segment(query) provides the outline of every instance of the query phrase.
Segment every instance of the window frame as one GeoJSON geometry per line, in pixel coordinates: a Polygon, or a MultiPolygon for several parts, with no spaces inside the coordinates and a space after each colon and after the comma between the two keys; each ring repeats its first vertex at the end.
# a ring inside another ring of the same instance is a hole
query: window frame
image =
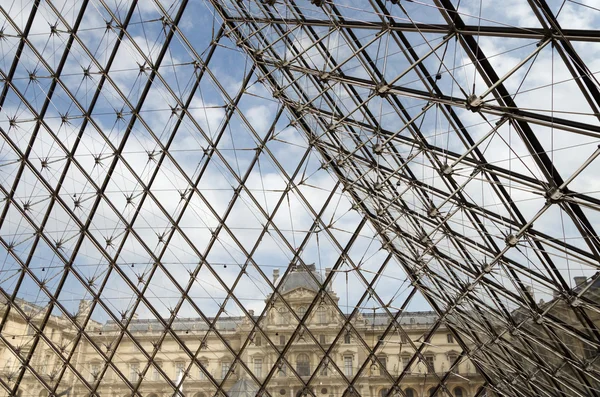
{"type": "Polygon", "coordinates": [[[296,370],[299,376],[303,377],[304,376],[310,376],[311,370],[310,356],[308,354],[304,353],[299,353],[296,357],[296,370]],[[303,359],[302,361],[300,360],[302,357],[303,359]],[[305,361],[304,359],[305,357],[306,359],[305,361]]]}
{"type": "Polygon", "coordinates": [[[232,364],[231,365],[231,361],[221,361],[221,375],[220,379],[225,379],[225,378],[229,372],[230,369],[232,364]]]}
{"type": "Polygon", "coordinates": [[[139,382],[139,362],[130,362],[129,365],[129,378],[130,382],[135,383],[139,382]]]}
{"type": "Polygon", "coordinates": [[[344,344],[351,344],[352,337],[351,336],[351,332],[347,331],[346,332],[344,335],[344,344]]]}
{"type": "Polygon", "coordinates": [[[161,379],[160,373],[158,369],[158,367],[162,368],[162,362],[158,361],[155,361],[153,366],[152,381],[160,381],[161,379]]]}
{"type": "Polygon", "coordinates": [[[321,306],[317,310],[317,323],[320,324],[327,324],[328,322],[327,314],[327,310],[326,308],[321,306]]]}
{"type": "Polygon", "coordinates": [[[344,375],[347,377],[352,377],[354,376],[353,371],[353,356],[349,354],[347,354],[343,356],[344,370],[344,375]]]}
{"type": "Polygon", "coordinates": [[[431,374],[435,373],[435,356],[431,354],[426,354],[424,357],[426,362],[431,365],[426,365],[426,371],[431,374]]]}
{"type": "Polygon", "coordinates": [[[263,362],[263,358],[261,357],[256,357],[254,358],[253,359],[253,366],[254,374],[256,378],[262,378],[263,362]]]}

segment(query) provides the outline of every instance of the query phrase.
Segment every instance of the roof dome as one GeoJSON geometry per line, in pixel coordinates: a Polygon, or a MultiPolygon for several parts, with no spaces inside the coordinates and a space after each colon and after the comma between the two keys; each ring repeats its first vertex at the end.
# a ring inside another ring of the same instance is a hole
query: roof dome
{"type": "Polygon", "coordinates": [[[319,290],[320,286],[324,281],[322,276],[317,272],[314,264],[303,267],[296,267],[290,272],[282,283],[280,290],[281,293],[285,293],[293,290],[297,288],[304,288],[316,292],[319,290]],[[314,280],[318,280],[318,283],[314,280]]]}

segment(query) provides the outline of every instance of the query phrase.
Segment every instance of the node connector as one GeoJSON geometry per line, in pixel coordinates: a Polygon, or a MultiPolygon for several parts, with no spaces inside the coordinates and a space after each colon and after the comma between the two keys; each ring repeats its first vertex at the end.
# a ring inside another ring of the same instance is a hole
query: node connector
{"type": "Polygon", "coordinates": [[[551,202],[552,203],[556,203],[562,201],[564,194],[561,190],[557,188],[550,189],[552,190],[547,191],[546,196],[547,200],[551,202]]]}
{"type": "Polygon", "coordinates": [[[454,170],[453,169],[449,164],[444,164],[442,168],[442,174],[448,176],[452,175],[454,170]]]}
{"type": "Polygon", "coordinates": [[[382,97],[386,95],[389,92],[390,88],[389,86],[381,84],[378,84],[376,87],[376,94],[382,97]]]}
{"type": "Polygon", "coordinates": [[[518,238],[515,235],[511,234],[507,236],[506,235],[505,241],[507,245],[511,247],[515,247],[516,246],[518,242],[518,238]]]}
{"type": "Polygon", "coordinates": [[[473,112],[478,112],[482,106],[483,104],[483,99],[475,94],[471,94],[467,99],[467,109],[472,111],[473,112]]]}
{"type": "Polygon", "coordinates": [[[439,210],[435,207],[431,207],[428,211],[428,215],[430,218],[434,218],[438,216],[440,214],[439,210]]]}
{"type": "Polygon", "coordinates": [[[577,298],[574,298],[570,303],[571,306],[574,307],[579,307],[581,305],[581,301],[577,298]]]}
{"type": "Polygon", "coordinates": [[[378,144],[373,147],[373,152],[378,155],[381,155],[383,153],[384,147],[382,144],[378,144]]]}
{"type": "Polygon", "coordinates": [[[490,273],[492,270],[492,265],[487,263],[485,263],[483,267],[483,272],[486,273],[490,273]]]}

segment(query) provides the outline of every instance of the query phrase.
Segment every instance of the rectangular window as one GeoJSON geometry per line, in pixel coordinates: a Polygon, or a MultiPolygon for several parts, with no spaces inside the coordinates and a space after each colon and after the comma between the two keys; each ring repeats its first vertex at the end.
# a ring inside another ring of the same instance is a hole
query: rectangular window
{"type": "Polygon", "coordinates": [[[320,375],[323,376],[328,376],[328,363],[326,360],[322,365],[320,371],[320,375]]]}
{"type": "Polygon", "coordinates": [[[260,335],[256,335],[254,340],[255,346],[260,347],[262,344],[262,340],[260,335]]]}
{"type": "Polygon", "coordinates": [[[324,345],[325,343],[326,345],[326,336],[321,334],[320,336],[319,334],[319,340],[320,344],[324,345]]]}
{"type": "Polygon", "coordinates": [[[94,382],[96,381],[100,371],[100,365],[95,363],[90,365],[90,382],[94,382]]]}
{"type": "Polygon", "coordinates": [[[161,379],[158,367],[162,367],[160,363],[155,363],[153,367],[152,380],[154,381],[158,381],[161,379]]]}
{"type": "Polygon", "coordinates": [[[176,369],[175,374],[175,380],[178,381],[183,378],[183,376],[185,369],[185,364],[182,362],[178,362],[174,364],[176,369]]]}
{"type": "Polygon", "coordinates": [[[50,361],[50,355],[45,355],[43,360],[40,366],[40,371],[38,371],[42,374],[47,374],[48,370],[48,364],[50,361]]]}
{"type": "Polygon", "coordinates": [[[454,343],[454,339],[452,334],[447,334],[447,343],[452,344],[454,343]]]}
{"type": "Polygon", "coordinates": [[[30,324],[28,324],[27,327],[27,331],[26,331],[28,336],[35,335],[35,331],[34,327],[30,324]]]}
{"type": "Polygon", "coordinates": [[[130,366],[130,380],[132,383],[136,383],[138,381],[139,377],[139,364],[137,363],[131,363],[130,366]]]}
{"type": "Polygon", "coordinates": [[[325,308],[321,307],[322,308],[319,308],[317,312],[318,314],[318,323],[321,324],[326,324],[327,322],[327,312],[325,308]]]}
{"type": "Polygon", "coordinates": [[[350,332],[346,332],[344,336],[344,343],[346,344],[350,344],[351,342],[351,336],[350,332]]]}
{"type": "Polygon", "coordinates": [[[401,337],[401,343],[409,343],[409,339],[407,335],[402,334],[401,337]]]}
{"type": "Polygon", "coordinates": [[[426,356],[425,359],[427,364],[427,371],[428,373],[432,373],[435,372],[434,369],[434,357],[432,356],[426,356]]]}
{"type": "Polygon", "coordinates": [[[387,357],[385,356],[379,356],[377,357],[379,361],[380,371],[381,373],[381,369],[387,369],[387,357]]]}
{"type": "Polygon", "coordinates": [[[261,378],[262,376],[262,359],[258,358],[255,358],[254,361],[254,374],[257,378],[261,378]]]}
{"type": "Polygon", "coordinates": [[[224,379],[229,370],[230,366],[230,363],[226,362],[223,362],[221,366],[221,379],[224,379]]]}
{"type": "Polygon", "coordinates": [[[352,363],[353,365],[353,360],[352,356],[345,356],[344,359],[344,374],[348,377],[354,376],[353,375],[353,370],[352,363]]]}
{"type": "MultiPolygon", "coordinates": [[[[206,379],[206,375],[204,371],[200,368],[199,369],[199,374],[198,376],[199,380],[204,380],[206,379]]],[[[200,363],[204,368],[207,372],[209,363],[205,361],[201,361],[200,363]]]]}
{"type": "Polygon", "coordinates": [[[403,359],[402,360],[403,368],[408,368],[407,372],[410,373],[409,363],[410,359],[410,357],[406,356],[401,358],[403,359]]]}
{"type": "Polygon", "coordinates": [[[280,335],[279,338],[279,343],[282,347],[283,346],[286,344],[286,340],[285,335],[280,335]]]}

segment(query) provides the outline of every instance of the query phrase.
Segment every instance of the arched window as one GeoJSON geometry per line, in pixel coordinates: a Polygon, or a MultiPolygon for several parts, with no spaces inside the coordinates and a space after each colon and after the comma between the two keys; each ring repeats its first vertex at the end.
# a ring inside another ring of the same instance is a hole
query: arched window
{"type": "Polygon", "coordinates": [[[325,307],[319,307],[317,311],[317,322],[320,324],[325,324],[328,322],[327,319],[327,311],[325,307]]]}
{"type": "Polygon", "coordinates": [[[434,387],[433,387],[429,389],[428,394],[431,397],[435,396],[436,392],[434,387]]]}
{"type": "Polygon", "coordinates": [[[306,307],[304,306],[300,306],[299,308],[298,306],[297,313],[298,317],[301,319],[303,318],[306,312],[306,307]]]}
{"type": "Polygon", "coordinates": [[[351,334],[348,330],[344,335],[344,343],[346,344],[350,344],[351,342],[351,334]]]}
{"type": "Polygon", "coordinates": [[[309,356],[306,354],[302,353],[297,356],[296,366],[296,370],[300,376],[310,376],[310,363],[309,356]]]}
{"type": "Polygon", "coordinates": [[[206,397],[206,395],[204,393],[200,392],[197,393],[193,396],[196,397],[206,397]]]}
{"type": "Polygon", "coordinates": [[[454,396],[457,397],[466,397],[466,393],[465,393],[463,388],[461,387],[456,387],[454,390],[454,396]]]}
{"type": "Polygon", "coordinates": [[[383,389],[381,389],[379,395],[381,397],[387,397],[389,392],[389,389],[385,388],[383,389]]]}
{"type": "Polygon", "coordinates": [[[288,314],[286,309],[282,307],[278,311],[277,322],[279,325],[283,325],[287,324],[288,320],[288,314]]]}
{"type": "Polygon", "coordinates": [[[410,388],[409,388],[405,390],[405,393],[406,397],[416,397],[416,393],[414,389],[410,388]]]}

